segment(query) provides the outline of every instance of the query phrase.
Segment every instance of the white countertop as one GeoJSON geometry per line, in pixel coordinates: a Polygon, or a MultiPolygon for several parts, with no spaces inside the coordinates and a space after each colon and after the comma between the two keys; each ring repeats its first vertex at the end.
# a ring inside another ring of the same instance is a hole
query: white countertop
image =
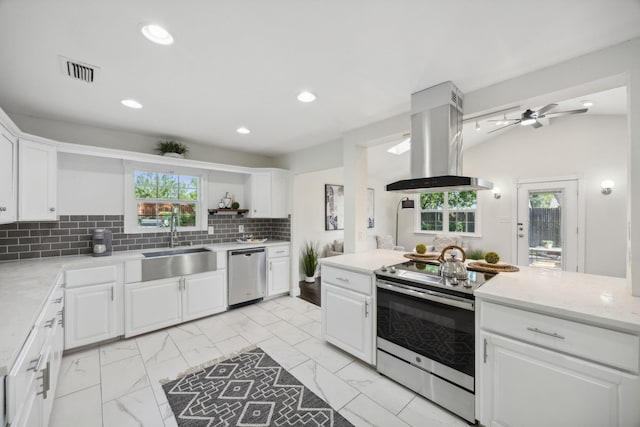
{"type": "Polygon", "coordinates": [[[476,298],[489,301],[494,301],[558,316],[637,333],[640,332],[640,297],[632,297],[625,279],[603,276],[524,267],[520,267],[520,271],[513,273],[501,273],[487,282],[475,291],[476,298]]]}
{"type": "Polygon", "coordinates": [[[356,253],[324,258],[318,260],[321,265],[333,266],[367,274],[372,274],[374,270],[378,269],[383,265],[388,266],[404,262],[409,260],[402,255],[406,252],[381,249],[371,250],[371,251],[356,253]]]}
{"type": "MultiPolygon", "coordinates": [[[[167,250],[168,248],[153,249],[122,252],[114,252],[112,256],[96,257],[85,255],[45,258],[28,260],[4,262],[0,263],[0,311],[2,318],[0,325],[0,376],[5,376],[17,357],[49,295],[59,276],[65,267],[84,265],[88,266],[106,263],[116,263],[134,259],[141,259],[143,252],[153,252],[167,250]]],[[[289,244],[291,242],[274,240],[256,244],[230,243],[203,246],[212,251],[224,251],[245,248],[264,247],[289,244]]]]}

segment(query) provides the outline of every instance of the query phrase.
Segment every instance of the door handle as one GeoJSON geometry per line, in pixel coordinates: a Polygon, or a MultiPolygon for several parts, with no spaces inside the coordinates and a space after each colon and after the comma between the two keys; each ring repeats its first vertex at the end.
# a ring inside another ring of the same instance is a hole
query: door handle
{"type": "Polygon", "coordinates": [[[114,301],[114,287],[112,286],[110,290],[111,301],[114,301]]]}
{"type": "Polygon", "coordinates": [[[524,236],[525,235],[521,233],[517,235],[519,236],[517,237],[523,238],[524,236]]]}
{"type": "Polygon", "coordinates": [[[272,271],[272,262],[269,262],[269,270],[272,271]]]}
{"type": "Polygon", "coordinates": [[[487,359],[487,340],[488,339],[484,338],[484,343],[483,360],[486,365],[487,359]]]}
{"type": "Polygon", "coordinates": [[[369,302],[365,301],[365,318],[368,317],[369,312],[368,309],[368,303],[369,302]]]}

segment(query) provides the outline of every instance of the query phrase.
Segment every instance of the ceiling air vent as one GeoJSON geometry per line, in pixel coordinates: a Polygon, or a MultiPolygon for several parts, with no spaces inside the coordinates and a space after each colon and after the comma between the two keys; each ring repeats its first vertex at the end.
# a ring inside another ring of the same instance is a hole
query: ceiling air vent
{"type": "Polygon", "coordinates": [[[99,67],[73,60],[60,56],[60,64],[62,73],[73,79],[83,81],[89,83],[93,83],[97,77],[99,71],[99,67]]]}

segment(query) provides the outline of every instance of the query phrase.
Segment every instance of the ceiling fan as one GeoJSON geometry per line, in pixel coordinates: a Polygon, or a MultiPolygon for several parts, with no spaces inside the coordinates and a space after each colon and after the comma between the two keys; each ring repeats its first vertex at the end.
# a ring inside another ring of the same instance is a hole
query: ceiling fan
{"type": "Polygon", "coordinates": [[[506,119],[506,117],[502,120],[490,120],[488,121],[505,123],[507,125],[487,132],[491,133],[499,131],[517,124],[521,124],[523,126],[530,126],[537,128],[544,126],[537,119],[546,118],[558,117],[560,116],[584,113],[588,111],[588,108],[584,108],[580,109],[547,113],[549,111],[558,106],[558,104],[551,103],[553,104],[548,104],[536,111],[528,109],[522,113],[520,119],[506,119]]]}

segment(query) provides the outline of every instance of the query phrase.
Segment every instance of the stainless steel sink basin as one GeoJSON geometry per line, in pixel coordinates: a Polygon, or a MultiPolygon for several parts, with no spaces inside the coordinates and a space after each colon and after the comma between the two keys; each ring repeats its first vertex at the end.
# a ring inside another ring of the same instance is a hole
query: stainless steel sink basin
{"type": "Polygon", "coordinates": [[[147,281],[182,276],[204,272],[217,270],[217,257],[216,253],[203,248],[186,248],[184,249],[174,249],[158,252],[142,253],[146,257],[141,261],[142,271],[142,281],[147,281]]]}

